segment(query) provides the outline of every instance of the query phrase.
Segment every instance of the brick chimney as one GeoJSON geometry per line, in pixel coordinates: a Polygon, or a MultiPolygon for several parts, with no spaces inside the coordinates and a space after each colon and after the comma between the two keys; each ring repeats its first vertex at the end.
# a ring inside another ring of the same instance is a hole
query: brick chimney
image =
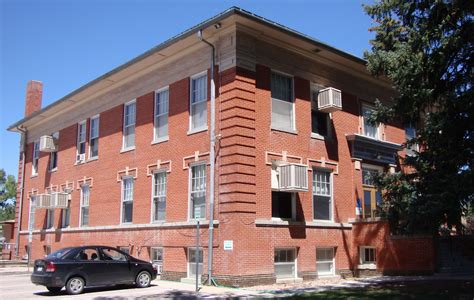
{"type": "Polygon", "coordinates": [[[26,95],[25,112],[25,117],[41,109],[42,101],[43,84],[39,81],[31,80],[27,83],[26,95]]]}

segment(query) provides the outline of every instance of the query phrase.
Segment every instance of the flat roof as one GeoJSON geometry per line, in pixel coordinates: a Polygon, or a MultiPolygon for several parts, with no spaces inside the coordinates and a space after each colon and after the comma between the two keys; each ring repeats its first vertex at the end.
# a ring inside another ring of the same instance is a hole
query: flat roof
{"type": "Polygon", "coordinates": [[[238,7],[234,6],[210,18],[171,38],[145,52],[95,79],[89,82],[61,98],[54,102],[14,123],[6,129],[10,131],[18,131],[18,127],[40,115],[54,107],[66,101],[75,95],[83,91],[105,79],[136,63],[169,46],[185,38],[195,34],[200,30],[207,28],[232,15],[236,14],[271,27],[275,29],[303,40],[312,43],[317,46],[333,52],[357,63],[365,65],[367,61],[349,53],[336,48],[307,35],[275,22],[238,7]]]}

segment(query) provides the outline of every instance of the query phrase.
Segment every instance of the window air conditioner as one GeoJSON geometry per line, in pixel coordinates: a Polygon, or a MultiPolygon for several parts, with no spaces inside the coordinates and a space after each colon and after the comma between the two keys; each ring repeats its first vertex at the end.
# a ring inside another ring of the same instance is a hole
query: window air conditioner
{"type": "Polygon", "coordinates": [[[76,162],[81,163],[85,162],[85,153],[81,154],[77,154],[76,157],[76,162]]]}
{"type": "Polygon", "coordinates": [[[327,113],[331,113],[338,110],[342,110],[342,100],[341,91],[337,89],[331,87],[320,90],[318,96],[318,110],[327,113]]]}
{"type": "Polygon", "coordinates": [[[52,201],[54,208],[64,209],[68,208],[69,200],[69,194],[64,192],[55,192],[51,194],[52,201]]]}
{"type": "Polygon", "coordinates": [[[272,189],[284,192],[304,192],[308,191],[308,169],[306,165],[283,162],[277,162],[273,164],[271,180],[272,185],[272,189]]]}
{"type": "Polygon", "coordinates": [[[53,207],[53,205],[50,194],[40,194],[36,197],[38,197],[36,208],[46,208],[48,209],[53,207]]]}
{"type": "Polygon", "coordinates": [[[40,139],[39,151],[44,152],[53,152],[57,151],[55,143],[53,136],[49,136],[45,135],[47,136],[41,136],[40,139]]]}

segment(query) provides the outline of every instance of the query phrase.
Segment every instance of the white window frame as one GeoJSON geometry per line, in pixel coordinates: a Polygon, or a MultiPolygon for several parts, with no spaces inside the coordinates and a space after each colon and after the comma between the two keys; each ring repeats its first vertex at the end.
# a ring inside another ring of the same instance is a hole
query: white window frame
{"type": "MultiPolygon", "coordinates": [[[[314,93],[319,93],[320,90],[324,89],[324,87],[320,85],[312,83],[311,84],[310,88],[311,108],[311,119],[312,117],[312,112],[314,111],[322,113],[324,112],[319,111],[318,106],[318,102],[317,95],[315,100],[314,98],[314,93]],[[315,105],[315,107],[312,106],[315,105]]],[[[311,124],[311,138],[320,139],[320,140],[324,140],[331,137],[331,134],[332,130],[331,125],[332,113],[325,113],[326,114],[327,114],[326,122],[327,122],[326,126],[328,131],[326,136],[319,134],[321,133],[313,132],[312,127],[312,123],[311,124]]]]}
{"type": "Polygon", "coordinates": [[[316,270],[318,277],[331,276],[335,275],[336,264],[335,259],[335,247],[317,247],[316,250],[316,270]],[[330,250],[332,254],[332,260],[326,260],[318,261],[317,255],[317,251],[319,250],[330,250]],[[322,264],[325,263],[332,263],[332,265],[331,272],[319,272],[318,264],[322,264]]]}
{"type": "Polygon", "coordinates": [[[28,222],[28,229],[29,231],[33,231],[35,226],[35,213],[37,197],[36,195],[32,195],[29,197],[30,199],[29,215],[28,222]]]}
{"type": "Polygon", "coordinates": [[[38,175],[39,159],[40,154],[39,149],[39,141],[35,141],[33,144],[32,159],[32,176],[36,176],[38,175]]]}
{"type": "Polygon", "coordinates": [[[167,185],[168,181],[167,174],[166,170],[159,170],[154,172],[152,178],[151,207],[151,223],[154,223],[165,222],[166,218],[166,210],[167,190],[167,185]],[[164,196],[165,206],[165,219],[161,220],[155,220],[154,215],[155,209],[154,202],[155,198],[163,198],[164,196]],[[160,196],[155,195],[155,180],[157,175],[161,175],[162,173],[165,177],[164,188],[164,195],[160,195],[160,196]]]}
{"type": "Polygon", "coordinates": [[[133,224],[133,211],[134,191],[134,178],[131,176],[123,176],[121,182],[121,196],[120,215],[120,224],[133,224]],[[124,202],[128,202],[132,202],[132,221],[130,222],[124,222],[123,219],[124,215],[123,214],[123,210],[124,202]],[[125,201],[124,197],[125,195],[124,191],[125,192],[124,188],[125,180],[131,180],[132,187],[131,188],[131,200],[127,200],[125,201]]]}
{"type": "Polygon", "coordinates": [[[312,208],[313,220],[317,221],[326,222],[333,222],[334,220],[334,189],[333,172],[327,169],[315,168],[313,168],[312,173],[312,208]],[[328,197],[327,195],[317,194],[315,188],[315,174],[318,172],[327,173],[329,174],[330,194],[329,199],[330,197],[330,211],[329,216],[330,214],[330,218],[329,220],[321,219],[317,219],[315,216],[314,212],[315,208],[314,203],[314,198],[315,196],[324,197],[328,197]]]}
{"type": "MultiPolygon", "coordinates": [[[[375,137],[371,136],[368,135],[366,131],[366,119],[364,115],[364,110],[370,110],[375,111],[375,107],[371,105],[364,103],[363,102],[361,106],[362,126],[362,132],[364,136],[372,139],[381,140],[381,132],[380,127],[381,129],[381,123],[378,123],[374,124],[376,130],[375,135],[375,137]]],[[[373,125],[369,125],[367,126],[371,126],[373,125]]]]}
{"type": "Polygon", "coordinates": [[[87,120],[82,120],[84,121],[79,122],[77,128],[76,150],[76,151],[76,164],[85,162],[85,158],[87,150],[86,146],[87,136],[87,120]],[[84,161],[81,161],[77,160],[77,157],[81,154],[85,155],[84,156],[84,161]],[[84,144],[84,153],[80,153],[81,144],[84,144]],[[81,128],[83,128],[83,135],[81,132],[81,128]],[[80,138],[83,137],[83,140],[80,138]]]}
{"type": "MultiPolygon", "coordinates": [[[[280,221],[278,220],[285,221],[295,221],[296,219],[296,193],[294,192],[289,192],[291,195],[291,210],[292,208],[291,215],[291,219],[278,217],[273,217],[273,214],[272,216],[272,220],[280,221]]],[[[276,190],[272,190],[272,192],[286,193],[288,192],[281,192],[276,190]]],[[[273,199],[272,200],[273,202],[273,199]]]]}
{"type": "MultiPolygon", "coordinates": [[[[56,149],[56,151],[50,153],[50,160],[48,170],[49,168],[49,172],[52,172],[57,171],[58,157],[58,149],[56,149]],[[53,169],[53,162],[55,160],[56,165],[53,169]]],[[[59,137],[59,132],[56,132],[52,134],[52,136],[54,141],[58,141],[59,137]]]]}
{"type": "Polygon", "coordinates": [[[203,162],[199,162],[193,163],[189,165],[188,186],[188,220],[194,220],[196,219],[191,217],[194,215],[194,207],[191,200],[192,199],[191,194],[193,193],[197,193],[197,191],[192,191],[192,170],[195,166],[196,167],[204,166],[205,178],[204,180],[205,184],[205,210],[204,208],[205,214],[203,218],[203,216],[198,220],[204,220],[206,219],[207,205],[207,181],[208,177],[207,170],[207,162],[205,161],[201,161],[203,162]]]}
{"type": "Polygon", "coordinates": [[[191,76],[189,82],[189,128],[188,135],[191,134],[203,131],[206,131],[208,128],[208,116],[207,118],[208,113],[207,102],[209,94],[208,87],[208,81],[207,70],[201,72],[191,76]],[[206,82],[205,86],[206,90],[206,95],[205,100],[201,100],[201,101],[193,103],[193,95],[192,86],[193,80],[195,80],[202,77],[206,77],[206,82]],[[192,113],[193,109],[193,105],[199,104],[203,102],[206,103],[205,108],[205,110],[206,120],[204,125],[196,128],[193,128],[193,117],[192,113]]]}
{"type": "Polygon", "coordinates": [[[288,101],[278,99],[271,96],[271,76],[270,79],[270,89],[271,107],[270,111],[271,115],[270,118],[271,130],[284,131],[284,132],[297,133],[296,124],[296,113],[295,111],[296,107],[295,105],[296,99],[295,95],[294,76],[277,70],[271,70],[270,77],[273,73],[282,76],[287,77],[291,80],[292,104],[292,121],[291,128],[283,128],[276,126],[273,125],[272,117],[273,111],[273,100],[286,102],[288,101]]]}
{"type": "MultiPolygon", "coordinates": [[[[93,140],[97,140],[97,148],[99,144],[100,130],[100,115],[94,115],[96,116],[91,117],[89,123],[89,129],[90,127],[89,136],[88,159],[91,160],[98,159],[98,154],[95,156],[92,155],[92,142],[93,140]],[[92,124],[94,120],[97,120],[97,136],[93,136],[92,124]]],[[[97,151],[98,153],[98,148],[97,151]]]]}
{"type": "Polygon", "coordinates": [[[169,140],[169,87],[167,86],[160,89],[156,90],[155,89],[154,98],[154,121],[153,139],[152,144],[157,143],[158,143],[169,140]],[[158,114],[157,109],[157,95],[164,93],[165,91],[167,94],[167,98],[168,98],[166,102],[167,107],[166,108],[166,112],[164,112],[160,114],[158,114]],[[166,117],[167,121],[167,126],[168,126],[167,130],[166,135],[162,136],[157,136],[158,134],[158,122],[159,118],[163,118],[166,117]]]}
{"type": "Polygon", "coordinates": [[[135,149],[136,131],[136,118],[137,112],[136,99],[133,99],[123,105],[123,117],[122,138],[122,148],[121,152],[127,151],[135,149]],[[129,127],[133,127],[134,131],[134,136],[133,145],[125,145],[126,137],[125,133],[126,131],[129,127]],[[126,107],[133,105],[134,105],[134,114],[133,123],[127,124],[126,123],[126,107]]]}
{"type": "MultiPolygon", "coordinates": [[[[195,265],[196,262],[190,262],[191,252],[191,251],[196,252],[196,247],[188,247],[187,250],[188,250],[187,263],[187,278],[194,278],[196,274],[192,274],[193,277],[191,277],[190,270],[191,269],[190,266],[191,264],[195,265]]],[[[198,275],[199,278],[201,278],[202,274],[204,271],[204,259],[203,254],[204,256],[204,251],[203,247],[199,247],[199,251],[201,254],[199,257],[199,261],[202,260],[202,264],[200,261],[198,264],[198,269],[200,268],[201,270],[201,274],[198,275]]],[[[198,271],[200,271],[199,270],[195,270],[198,271]]]]}
{"type": "Polygon", "coordinates": [[[162,272],[163,265],[164,259],[164,248],[162,247],[150,247],[150,260],[152,264],[154,264],[158,265],[157,271],[159,276],[162,272]],[[161,251],[161,255],[162,259],[161,260],[157,260],[153,259],[154,257],[154,251],[161,251]]]}
{"type": "Polygon", "coordinates": [[[81,185],[80,190],[80,200],[79,219],[79,227],[85,227],[89,226],[90,220],[90,186],[88,185],[81,185]],[[83,208],[87,208],[86,207],[88,208],[88,220],[87,224],[83,224],[82,220],[83,216],[83,211],[82,213],[83,208]],[[86,194],[87,196],[87,205],[85,204],[86,194]],[[87,188],[87,192],[85,195],[84,190],[86,188],[87,188]]]}
{"type": "Polygon", "coordinates": [[[274,260],[274,273],[277,280],[282,279],[282,280],[294,278],[294,279],[298,278],[298,270],[297,255],[298,253],[297,248],[291,247],[277,247],[274,249],[274,253],[275,251],[284,250],[289,250],[294,251],[294,272],[294,277],[278,277],[277,274],[275,266],[278,265],[292,265],[293,263],[287,262],[275,262],[274,260]]]}
{"type": "Polygon", "coordinates": [[[372,269],[376,269],[377,258],[376,247],[372,246],[360,246],[359,249],[359,263],[360,263],[358,267],[361,268],[372,269]],[[365,261],[365,250],[373,250],[374,252],[374,260],[373,262],[367,261],[365,261]]]}
{"type": "Polygon", "coordinates": [[[45,229],[54,229],[54,213],[55,213],[54,209],[46,209],[46,222],[44,230],[45,229]]]}
{"type": "Polygon", "coordinates": [[[63,209],[62,208],[61,215],[61,228],[66,228],[70,227],[70,222],[71,218],[70,214],[71,212],[70,203],[68,200],[68,207],[63,209]],[[68,225],[66,227],[66,220],[68,221],[68,225]]]}

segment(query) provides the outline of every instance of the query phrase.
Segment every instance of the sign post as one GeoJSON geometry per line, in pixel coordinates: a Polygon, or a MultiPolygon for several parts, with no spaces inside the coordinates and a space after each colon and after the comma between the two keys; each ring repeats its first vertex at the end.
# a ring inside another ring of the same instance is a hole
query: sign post
{"type": "Polygon", "coordinates": [[[200,208],[196,207],[194,211],[194,215],[196,222],[197,220],[196,241],[195,255],[196,263],[195,261],[196,267],[196,274],[195,291],[198,292],[199,290],[199,265],[200,257],[199,253],[200,237],[200,223],[199,219],[201,218],[200,212],[200,208]]]}

